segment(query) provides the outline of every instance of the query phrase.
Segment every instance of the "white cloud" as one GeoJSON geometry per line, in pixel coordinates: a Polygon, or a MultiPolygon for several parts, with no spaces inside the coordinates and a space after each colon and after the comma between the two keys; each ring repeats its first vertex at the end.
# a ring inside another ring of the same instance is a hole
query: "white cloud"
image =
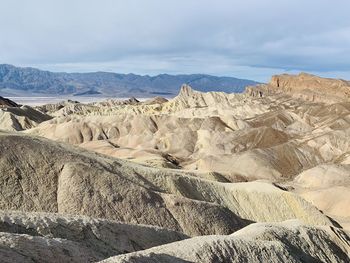
{"type": "Polygon", "coordinates": [[[187,73],[200,72],[221,75],[228,75],[266,80],[271,73],[302,70],[327,75],[332,73],[345,78],[350,78],[350,21],[347,16],[350,5],[349,0],[311,0],[307,1],[297,0],[248,0],[244,1],[232,0],[146,0],[59,0],[2,0],[0,11],[0,63],[10,63],[18,65],[28,65],[55,70],[70,71],[86,71],[105,70],[149,74],[164,73],[187,73]]]}

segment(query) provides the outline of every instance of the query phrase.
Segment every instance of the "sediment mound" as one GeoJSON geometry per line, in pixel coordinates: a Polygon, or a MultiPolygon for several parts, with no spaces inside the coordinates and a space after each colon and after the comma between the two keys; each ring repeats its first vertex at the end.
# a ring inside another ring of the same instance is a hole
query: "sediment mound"
{"type": "Polygon", "coordinates": [[[324,212],[336,220],[345,228],[350,229],[350,216],[348,207],[350,207],[350,168],[349,164],[329,164],[325,165],[320,165],[303,172],[295,178],[294,183],[295,181],[296,192],[304,198],[315,205],[324,212]]]}
{"type": "Polygon", "coordinates": [[[165,245],[138,252],[113,257],[103,261],[104,263],[131,262],[170,262],[174,263],[179,262],[209,262],[291,262],[348,262],[350,247],[350,238],[348,234],[340,229],[332,227],[313,227],[300,225],[296,222],[285,222],[280,224],[253,224],[229,236],[214,236],[198,237],[165,245]]]}
{"type": "Polygon", "coordinates": [[[14,107],[0,108],[0,129],[4,130],[13,131],[21,131],[35,127],[42,122],[46,121],[52,118],[52,117],[48,115],[36,110],[29,106],[22,106],[20,107],[14,107]]]}

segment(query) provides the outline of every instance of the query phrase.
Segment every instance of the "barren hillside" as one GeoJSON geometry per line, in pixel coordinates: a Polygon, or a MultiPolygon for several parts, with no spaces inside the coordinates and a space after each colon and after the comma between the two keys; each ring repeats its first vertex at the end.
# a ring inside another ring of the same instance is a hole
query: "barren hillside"
{"type": "Polygon", "coordinates": [[[134,98],[124,101],[112,100],[86,104],[70,101],[31,108],[8,103],[0,109],[0,247],[0,255],[4,262],[61,262],[65,261],[84,262],[207,262],[349,262],[350,244],[350,117],[349,81],[325,79],[306,74],[274,76],[269,84],[248,87],[245,94],[229,94],[221,92],[201,93],[184,84],[177,97],[169,100],[160,97],[142,102],[134,98]]]}

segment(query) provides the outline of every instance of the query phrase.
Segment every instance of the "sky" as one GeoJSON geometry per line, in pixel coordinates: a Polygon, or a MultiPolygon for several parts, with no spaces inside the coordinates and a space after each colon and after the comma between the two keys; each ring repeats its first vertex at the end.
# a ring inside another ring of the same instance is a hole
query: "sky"
{"type": "Polygon", "coordinates": [[[187,0],[0,0],[0,62],[20,66],[29,66],[52,71],[80,72],[101,71],[155,75],[160,73],[179,74],[202,73],[221,76],[230,76],[266,82],[272,74],[307,72],[323,76],[350,79],[350,0],[187,0]]]}

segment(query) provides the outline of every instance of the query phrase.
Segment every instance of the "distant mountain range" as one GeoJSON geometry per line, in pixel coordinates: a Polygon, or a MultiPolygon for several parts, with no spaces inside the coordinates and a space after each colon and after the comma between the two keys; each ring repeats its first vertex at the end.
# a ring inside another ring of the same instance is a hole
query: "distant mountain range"
{"type": "Polygon", "coordinates": [[[235,92],[242,92],[246,86],[258,84],[255,81],[230,77],[219,77],[201,74],[181,75],[176,75],[162,74],[155,76],[128,74],[123,74],[104,72],[82,73],[69,73],[44,71],[33,68],[23,68],[5,64],[0,64],[0,95],[5,96],[50,96],[54,95],[95,96],[103,96],[126,97],[132,96],[139,97],[166,96],[173,96],[177,94],[182,84],[187,84],[199,91],[222,91],[230,93],[235,92]]]}

